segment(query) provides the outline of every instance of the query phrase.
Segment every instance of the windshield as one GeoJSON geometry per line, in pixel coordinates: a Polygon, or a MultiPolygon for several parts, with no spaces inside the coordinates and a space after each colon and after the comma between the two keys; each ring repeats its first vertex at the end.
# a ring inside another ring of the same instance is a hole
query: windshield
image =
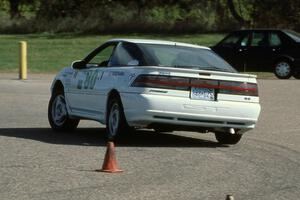
{"type": "Polygon", "coordinates": [[[219,71],[232,72],[236,72],[228,63],[218,56],[212,51],[208,49],[197,48],[172,45],[148,44],[138,44],[139,48],[143,51],[144,56],[148,65],[160,66],[167,67],[184,68],[188,69],[207,70],[219,71]]]}
{"type": "Polygon", "coordinates": [[[289,30],[285,30],[284,32],[295,41],[298,42],[300,42],[300,34],[296,32],[289,30]]]}

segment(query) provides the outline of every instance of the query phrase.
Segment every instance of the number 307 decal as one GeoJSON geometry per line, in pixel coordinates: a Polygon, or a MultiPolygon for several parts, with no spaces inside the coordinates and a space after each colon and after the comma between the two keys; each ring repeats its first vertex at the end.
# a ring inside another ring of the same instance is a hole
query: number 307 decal
{"type": "Polygon", "coordinates": [[[86,89],[93,89],[95,85],[99,75],[100,74],[102,75],[103,72],[99,72],[98,70],[94,71],[89,71],[86,73],[86,77],[84,81],[85,82],[79,81],[78,82],[77,88],[81,89],[82,87],[82,82],[83,84],[83,88],[86,89]]]}

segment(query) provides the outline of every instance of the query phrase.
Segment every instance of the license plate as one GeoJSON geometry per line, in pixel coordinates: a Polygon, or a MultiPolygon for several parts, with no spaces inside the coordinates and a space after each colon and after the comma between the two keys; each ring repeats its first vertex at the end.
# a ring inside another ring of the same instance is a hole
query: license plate
{"type": "Polygon", "coordinates": [[[191,90],[191,99],[201,100],[214,101],[215,99],[215,94],[214,89],[206,88],[196,88],[192,87],[191,90]]]}

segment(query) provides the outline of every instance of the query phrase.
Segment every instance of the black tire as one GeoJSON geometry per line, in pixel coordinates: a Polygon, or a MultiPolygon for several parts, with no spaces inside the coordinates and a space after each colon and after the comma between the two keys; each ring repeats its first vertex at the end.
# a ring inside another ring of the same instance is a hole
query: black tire
{"type": "Polygon", "coordinates": [[[282,79],[289,79],[293,74],[293,68],[290,61],[286,59],[282,59],[284,60],[281,60],[275,64],[274,69],[274,73],[277,78],[282,79]]]}
{"type": "Polygon", "coordinates": [[[131,133],[132,129],[128,126],[124,113],[124,111],[123,106],[119,97],[115,96],[109,100],[108,105],[106,121],[106,131],[107,139],[110,140],[115,140],[121,137],[126,136],[130,133],[131,133]]]}
{"type": "Polygon", "coordinates": [[[237,144],[240,140],[242,137],[242,135],[240,134],[232,134],[224,132],[215,132],[215,136],[217,141],[221,144],[237,144]]]}
{"type": "Polygon", "coordinates": [[[51,127],[54,131],[71,131],[75,129],[77,127],[80,120],[78,119],[70,119],[68,114],[67,111],[66,104],[63,91],[55,91],[52,95],[49,102],[48,107],[48,120],[51,127]],[[57,118],[58,114],[62,114],[62,116],[57,118]],[[57,113],[57,112],[61,112],[62,113],[57,113]]]}
{"type": "Polygon", "coordinates": [[[297,79],[300,79],[300,70],[296,71],[298,72],[294,72],[293,77],[297,79]]]}

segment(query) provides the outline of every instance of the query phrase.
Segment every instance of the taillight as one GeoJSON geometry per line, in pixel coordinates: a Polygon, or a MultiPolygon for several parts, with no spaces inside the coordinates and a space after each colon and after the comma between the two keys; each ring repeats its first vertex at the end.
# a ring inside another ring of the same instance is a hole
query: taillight
{"type": "Polygon", "coordinates": [[[206,88],[215,89],[217,94],[218,93],[236,95],[254,96],[258,96],[258,88],[256,83],[239,82],[231,81],[223,81],[203,79],[190,78],[180,77],[176,77],[157,75],[139,75],[133,82],[130,87],[140,87],[159,88],[168,89],[181,90],[185,90],[187,91],[191,89],[191,87],[200,88],[206,88]]]}
{"type": "Polygon", "coordinates": [[[190,85],[191,87],[204,88],[209,88],[214,89],[218,88],[218,81],[216,80],[199,79],[198,79],[191,79],[191,83],[190,85]]]}
{"type": "Polygon", "coordinates": [[[131,85],[133,87],[142,87],[161,88],[166,89],[185,90],[189,90],[189,79],[187,78],[179,77],[175,77],[156,75],[139,75],[131,85]]]}
{"type": "Polygon", "coordinates": [[[242,95],[251,96],[258,96],[258,88],[256,83],[238,82],[224,81],[220,81],[219,84],[219,93],[226,94],[242,95]]]}

